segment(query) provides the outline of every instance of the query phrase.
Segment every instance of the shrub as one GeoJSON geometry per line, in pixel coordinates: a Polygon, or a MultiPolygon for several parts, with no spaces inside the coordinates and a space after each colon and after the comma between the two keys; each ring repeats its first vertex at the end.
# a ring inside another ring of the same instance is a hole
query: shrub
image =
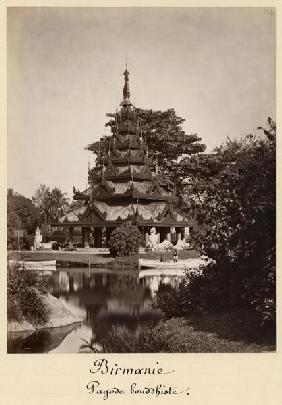
{"type": "Polygon", "coordinates": [[[226,281],[221,271],[212,263],[203,268],[202,271],[186,271],[186,278],[181,282],[177,288],[167,285],[161,285],[156,295],[154,303],[154,307],[160,309],[164,314],[166,318],[170,318],[174,316],[181,316],[193,313],[203,313],[211,311],[216,311],[230,308],[231,304],[230,292],[227,287],[226,281]]]}
{"type": "MultiPolygon", "coordinates": [[[[275,323],[275,318],[276,314],[275,309],[276,305],[275,298],[275,266],[270,257],[269,260],[265,266],[261,265],[264,269],[264,272],[258,271],[257,274],[253,274],[253,270],[248,266],[250,273],[249,277],[246,277],[246,269],[237,263],[210,263],[200,271],[187,271],[185,279],[180,283],[178,289],[167,285],[161,285],[156,295],[153,306],[161,310],[167,319],[176,316],[185,316],[194,313],[218,313],[225,311],[247,309],[253,311],[256,315],[262,326],[268,323],[275,323]]],[[[276,257],[272,256],[273,261],[276,257]]]]}
{"type": "Polygon", "coordinates": [[[243,280],[244,291],[243,295],[249,306],[255,310],[259,316],[262,325],[266,324],[274,324],[276,320],[276,276],[275,253],[274,249],[269,252],[265,259],[265,263],[262,267],[262,270],[253,276],[243,280]]]}
{"type": "Polygon", "coordinates": [[[168,284],[160,284],[159,288],[156,295],[155,299],[152,305],[154,309],[159,309],[162,311],[166,318],[170,318],[174,316],[181,316],[185,315],[186,306],[184,305],[185,297],[185,287],[182,281],[177,289],[168,284]]]}
{"type": "Polygon", "coordinates": [[[269,347],[264,347],[254,344],[246,344],[240,341],[230,341],[229,339],[219,338],[215,333],[211,333],[195,330],[188,321],[182,318],[174,318],[167,320],[162,320],[153,325],[145,327],[140,327],[133,331],[128,330],[125,326],[114,326],[102,340],[103,352],[114,353],[179,353],[220,352],[258,352],[262,350],[269,350],[269,347]]]}
{"type": "Polygon", "coordinates": [[[109,243],[110,252],[113,257],[131,256],[138,253],[142,238],[141,234],[137,226],[133,224],[130,221],[123,224],[112,232],[109,243]]]}
{"type": "Polygon", "coordinates": [[[200,251],[216,261],[216,265],[207,272],[191,281],[187,289],[187,294],[191,295],[191,304],[199,305],[199,309],[207,308],[211,305],[220,308],[220,300],[222,308],[238,308],[245,306],[259,314],[262,324],[275,321],[275,264],[276,222],[276,124],[270,117],[266,128],[257,128],[262,132],[255,135],[250,135],[240,140],[228,140],[218,148],[214,149],[216,153],[204,159],[196,161],[194,169],[191,160],[188,168],[194,170],[195,177],[191,176],[192,181],[190,190],[191,202],[191,216],[195,215],[197,226],[193,231],[193,241],[200,251]]]}
{"type": "Polygon", "coordinates": [[[47,288],[45,282],[34,272],[22,269],[18,265],[8,266],[8,273],[7,288],[8,294],[7,299],[8,303],[7,308],[7,316],[9,321],[21,321],[25,319],[33,324],[43,324],[48,321],[49,311],[46,307],[41,296],[47,293],[47,288]]]}
{"type": "Polygon", "coordinates": [[[139,348],[138,341],[138,337],[139,331],[134,332],[127,329],[129,328],[119,325],[117,326],[112,326],[112,327],[104,338],[102,338],[101,343],[104,352],[113,353],[131,353],[138,352],[139,348]]]}

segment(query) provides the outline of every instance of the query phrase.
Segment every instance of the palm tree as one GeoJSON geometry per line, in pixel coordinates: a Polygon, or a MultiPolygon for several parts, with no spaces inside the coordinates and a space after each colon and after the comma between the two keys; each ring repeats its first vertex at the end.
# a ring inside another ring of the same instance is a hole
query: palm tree
{"type": "Polygon", "coordinates": [[[41,184],[34,194],[32,200],[35,205],[40,208],[41,223],[45,225],[49,225],[52,221],[62,214],[68,205],[68,200],[66,197],[66,193],[62,192],[60,188],[56,187],[50,191],[50,188],[45,185],[41,184]]]}
{"type": "Polygon", "coordinates": [[[51,216],[52,220],[56,219],[57,218],[64,213],[68,205],[68,198],[66,197],[66,193],[62,192],[59,187],[55,187],[51,192],[50,196],[51,208],[51,216]]]}

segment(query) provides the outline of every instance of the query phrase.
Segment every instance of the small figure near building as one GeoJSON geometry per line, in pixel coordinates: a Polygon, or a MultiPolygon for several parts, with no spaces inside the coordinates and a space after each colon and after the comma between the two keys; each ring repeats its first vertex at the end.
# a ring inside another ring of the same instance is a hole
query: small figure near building
{"type": "Polygon", "coordinates": [[[173,260],[175,263],[178,261],[178,250],[176,249],[174,249],[173,260]]]}
{"type": "Polygon", "coordinates": [[[148,247],[153,251],[156,251],[158,243],[158,236],[156,232],[156,228],[154,227],[152,227],[150,231],[148,247]]]}
{"type": "Polygon", "coordinates": [[[42,236],[40,230],[39,226],[38,228],[37,226],[35,233],[34,241],[34,245],[33,245],[35,250],[41,248],[42,244],[42,236]]]}

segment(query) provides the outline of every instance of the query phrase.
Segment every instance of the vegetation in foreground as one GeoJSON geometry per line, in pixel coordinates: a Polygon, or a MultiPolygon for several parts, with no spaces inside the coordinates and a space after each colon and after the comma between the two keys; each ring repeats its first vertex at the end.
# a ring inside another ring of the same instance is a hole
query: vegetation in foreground
{"type": "MultiPolygon", "coordinates": [[[[106,336],[98,344],[93,337],[89,343],[85,341],[81,348],[93,352],[122,353],[214,353],[219,352],[223,353],[232,352],[257,352],[270,351],[275,349],[275,345],[268,342],[253,343],[251,338],[248,343],[243,335],[240,336],[230,335],[230,324],[222,319],[218,319],[220,326],[225,325],[224,329],[226,333],[226,338],[222,332],[221,336],[217,333],[202,329],[196,325],[195,321],[177,317],[166,320],[162,320],[151,326],[137,328],[134,332],[123,326],[113,326],[106,336]]],[[[215,319],[209,319],[212,323],[215,319]]],[[[234,333],[234,328],[231,328],[234,333]]]]}
{"type": "Polygon", "coordinates": [[[267,128],[259,128],[259,135],[250,135],[239,141],[228,141],[215,151],[218,153],[203,160],[189,160],[190,167],[182,161],[179,168],[183,170],[183,176],[191,175],[191,182],[184,186],[182,194],[190,205],[190,211],[194,213],[198,225],[193,234],[193,241],[201,253],[214,260],[200,272],[189,273],[178,289],[159,290],[156,304],[168,317],[221,312],[223,308],[226,313],[233,311],[254,311],[260,326],[268,325],[273,330],[276,320],[276,231],[276,196],[275,192],[276,166],[276,123],[269,118],[267,128]]]}
{"type": "Polygon", "coordinates": [[[17,265],[8,266],[7,289],[7,315],[8,321],[16,321],[18,322],[27,321],[34,325],[42,325],[48,322],[49,316],[49,311],[44,302],[43,297],[48,292],[43,279],[34,272],[28,271],[21,268],[17,265]]]}

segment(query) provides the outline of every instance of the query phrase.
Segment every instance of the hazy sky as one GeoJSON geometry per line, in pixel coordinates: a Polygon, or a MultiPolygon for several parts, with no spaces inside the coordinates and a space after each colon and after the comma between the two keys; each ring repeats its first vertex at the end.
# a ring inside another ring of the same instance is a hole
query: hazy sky
{"type": "Polygon", "coordinates": [[[275,16],[266,14],[263,8],[226,9],[212,8],[10,8],[8,12],[8,186],[30,198],[41,182],[51,187],[58,186],[72,196],[72,184],[81,189],[85,187],[87,180],[87,163],[90,156],[92,166],[94,158],[83,148],[107,132],[104,126],[107,112],[113,112],[121,101],[126,49],[130,74],[130,88],[133,100],[138,107],[157,109],[175,108],[177,114],[186,119],[184,129],[189,133],[196,132],[210,149],[223,141],[227,134],[231,137],[239,137],[252,131],[259,125],[264,125],[268,116],[275,117],[275,16]]]}

